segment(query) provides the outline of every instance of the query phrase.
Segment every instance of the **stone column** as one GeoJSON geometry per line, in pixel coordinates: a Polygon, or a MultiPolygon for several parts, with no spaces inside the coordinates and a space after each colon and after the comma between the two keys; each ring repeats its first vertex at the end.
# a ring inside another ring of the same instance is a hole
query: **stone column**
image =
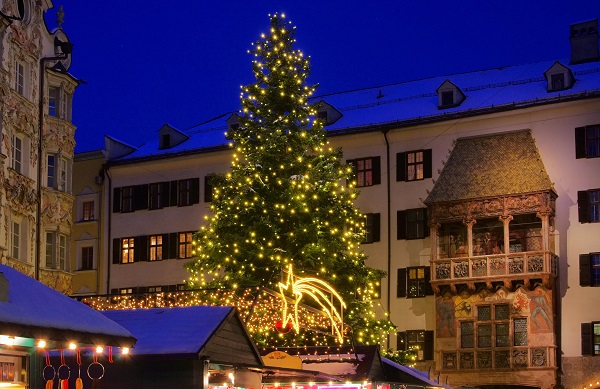
{"type": "Polygon", "coordinates": [[[510,221],[514,218],[510,215],[504,215],[499,217],[499,220],[503,222],[504,232],[504,252],[505,254],[509,254],[510,250],[509,226],[510,221]]]}
{"type": "Polygon", "coordinates": [[[473,235],[473,225],[477,223],[475,219],[471,219],[469,220],[464,220],[463,223],[467,226],[467,230],[468,250],[468,257],[472,257],[473,255],[473,241],[472,243],[473,235]]]}

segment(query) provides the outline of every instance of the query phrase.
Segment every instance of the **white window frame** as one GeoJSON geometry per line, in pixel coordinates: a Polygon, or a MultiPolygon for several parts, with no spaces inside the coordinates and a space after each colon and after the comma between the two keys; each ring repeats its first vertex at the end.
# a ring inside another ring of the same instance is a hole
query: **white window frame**
{"type": "Polygon", "coordinates": [[[26,98],[26,71],[27,67],[25,63],[21,61],[17,60],[15,64],[15,81],[14,88],[17,93],[26,98]]]}
{"type": "Polygon", "coordinates": [[[67,255],[68,251],[68,236],[60,231],[46,231],[45,242],[45,267],[51,269],[55,269],[64,271],[68,271],[67,255]]]}
{"type": "Polygon", "coordinates": [[[24,143],[24,139],[20,135],[14,134],[11,137],[11,168],[22,175],[24,170],[23,167],[24,143]]]}
{"type": "Polygon", "coordinates": [[[23,227],[21,222],[17,220],[12,220],[11,225],[11,240],[10,245],[11,249],[10,251],[11,257],[16,259],[20,259],[22,255],[22,248],[23,250],[22,243],[23,227]]]}
{"type": "Polygon", "coordinates": [[[97,259],[98,251],[98,240],[88,234],[84,234],[75,241],[75,254],[76,262],[74,265],[76,271],[90,271],[98,269],[97,259]],[[91,248],[93,256],[92,261],[92,269],[82,269],[83,263],[82,252],[83,248],[91,248]]]}
{"type": "Polygon", "coordinates": [[[47,164],[46,173],[47,181],[47,186],[50,188],[68,193],[70,193],[70,186],[71,164],[69,159],[59,154],[48,153],[46,158],[47,164]]]}

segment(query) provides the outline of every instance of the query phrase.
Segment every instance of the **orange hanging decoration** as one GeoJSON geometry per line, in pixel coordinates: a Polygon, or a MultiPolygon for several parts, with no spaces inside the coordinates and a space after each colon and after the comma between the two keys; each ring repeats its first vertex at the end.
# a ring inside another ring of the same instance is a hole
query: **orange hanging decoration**
{"type": "Polygon", "coordinates": [[[66,365],[64,355],[64,350],[61,350],[60,353],[61,364],[58,369],[56,373],[59,379],[59,389],[68,389],[69,380],[70,376],[70,369],[68,365],[66,365]]]}
{"type": "Polygon", "coordinates": [[[83,389],[83,382],[81,378],[81,364],[82,366],[80,351],[78,348],[76,351],[76,361],[78,365],[78,377],[75,384],[76,389],[83,389]]]}

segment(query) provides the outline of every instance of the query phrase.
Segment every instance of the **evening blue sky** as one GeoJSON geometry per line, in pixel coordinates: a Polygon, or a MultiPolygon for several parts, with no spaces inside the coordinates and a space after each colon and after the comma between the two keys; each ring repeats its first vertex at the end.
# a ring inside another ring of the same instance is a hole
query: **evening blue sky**
{"type": "Polygon", "coordinates": [[[165,122],[182,131],[239,107],[240,86],[253,82],[249,49],[262,32],[268,32],[270,13],[283,12],[296,28],[297,47],[311,57],[312,72],[308,82],[319,84],[316,95],[389,84],[430,77],[556,59],[569,61],[569,24],[600,18],[600,3],[596,0],[461,0],[457,1],[427,0],[417,1],[395,0],[356,1],[322,0],[288,0],[224,1],[178,0],[170,2],[154,0],[106,0],[98,3],[88,0],[54,0],[55,8],[46,15],[49,25],[54,27],[56,10],[63,4],[65,15],[63,29],[74,45],[71,72],[75,77],[84,81],[76,90],[73,112],[78,152],[102,148],[104,133],[137,147],[157,136],[157,131],[165,122]]]}

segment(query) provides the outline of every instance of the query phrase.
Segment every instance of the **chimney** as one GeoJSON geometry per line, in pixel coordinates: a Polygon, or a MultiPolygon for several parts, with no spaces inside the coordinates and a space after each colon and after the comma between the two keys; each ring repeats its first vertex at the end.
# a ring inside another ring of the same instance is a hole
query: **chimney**
{"type": "Polygon", "coordinates": [[[600,60],[599,49],[598,19],[587,21],[570,25],[571,60],[570,64],[576,64],[596,61],[600,60]]]}

